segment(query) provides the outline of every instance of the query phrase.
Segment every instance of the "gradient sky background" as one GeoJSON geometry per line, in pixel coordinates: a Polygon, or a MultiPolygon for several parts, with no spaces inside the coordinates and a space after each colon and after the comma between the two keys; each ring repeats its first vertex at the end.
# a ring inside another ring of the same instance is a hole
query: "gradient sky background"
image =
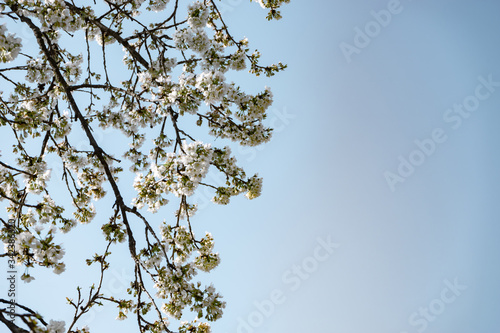
{"type": "MultiPolygon", "coordinates": [[[[339,45],[343,42],[353,45],[357,27],[363,29],[373,18],[371,12],[386,9],[390,1],[293,1],[284,7],[282,21],[266,22],[264,11],[257,5],[241,0],[223,0],[227,22],[235,36],[248,36],[252,47],[260,49],[266,62],[284,61],[290,68],[273,78],[244,78],[248,88],[260,89],[265,85],[271,86],[276,99],[269,116],[277,129],[271,144],[255,149],[235,149],[239,160],[249,172],[257,172],[264,177],[263,195],[252,202],[243,198],[233,199],[229,206],[201,205],[194,222],[199,230],[212,232],[223,262],[205,281],[212,281],[228,303],[223,318],[213,325],[213,332],[239,333],[268,332],[410,333],[417,332],[491,333],[500,331],[500,280],[499,171],[500,86],[456,129],[443,118],[447,110],[474,93],[480,76],[500,82],[500,37],[499,2],[400,0],[400,12],[348,62],[339,45]],[[414,141],[428,139],[436,128],[441,129],[447,140],[436,144],[434,152],[392,191],[383,175],[386,171],[397,173],[400,155],[406,159],[418,148],[414,141]],[[313,256],[319,240],[329,238],[340,245],[321,263],[313,256]],[[254,303],[269,303],[272,291],[281,293],[282,302],[265,314],[254,303]],[[291,268],[305,264],[311,272],[299,280],[291,268]],[[430,306],[437,312],[427,320],[418,310],[430,306]],[[455,280],[466,289],[454,293],[446,290],[455,280]]],[[[32,303],[46,318],[65,319],[72,311],[64,302],[64,296],[73,295],[76,281],[86,288],[91,275],[83,271],[72,272],[69,266],[68,271],[58,277],[48,273],[46,288],[42,270],[30,286],[20,282],[20,302],[32,303]],[[34,300],[35,289],[41,295],[34,300]]],[[[136,332],[134,321],[104,323],[107,316],[116,316],[117,310],[111,309],[93,313],[85,319],[94,332],[136,332]]],[[[123,260],[123,266],[114,269],[104,287],[118,295],[126,289],[119,279],[131,262],[123,260]]],[[[92,243],[92,237],[83,242],[81,236],[90,234],[91,226],[83,226],[79,235],[66,243],[82,242],[82,254],[92,243]]]]}

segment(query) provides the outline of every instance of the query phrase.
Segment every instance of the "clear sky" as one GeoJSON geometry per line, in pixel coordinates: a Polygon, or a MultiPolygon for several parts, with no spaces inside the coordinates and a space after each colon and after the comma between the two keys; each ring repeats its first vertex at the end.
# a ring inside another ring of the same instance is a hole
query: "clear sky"
{"type": "MultiPolygon", "coordinates": [[[[237,198],[227,208],[203,203],[194,221],[198,230],[212,232],[223,263],[205,279],[213,282],[228,303],[223,318],[213,325],[214,332],[236,333],[273,332],[403,333],[426,332],[491,333],[500,331],[500,265],[499,145],[500,133],[500,38],[499,1],[417,0],[293,1],[283,8],[283,20],[267,22],[260,6],[241,0],[223,0],[227,22],[237,36],[248,36],[252,47],[259,48],[265,61],[284,61],[290,68],[273,78],[244,79],[248,88],[258,90],[269,84],[276,98],[268,119],[277,127],[274,138],[266,147],[235,149],[238,159],[250,173],[257,172],[264,177],[263,196],[253,201],[237,198]]],[[[71,313],[64,299],[77,281],[88,282],[89,273],[73,272],[69,270],[60,276],[51,275],[45,286],[43,272],[31,285],[19,284],[20,302],[31,303],[50,319],[63,319],[71,313]]],[[[117,310],[94,312],[85,319],[94,332],[136,332],[134,321],[114,322],[101,327],[106,314],[116,316],[117,310]]],[[[129,262],[112,270],[104,287],[117,295],[126,289],[120,281],[129,262]]],[[[83,248],[92,246],[93,239],[80,240],[83,248]]],[[[90,234],[91,226],[84,226],[82,235],[90,234]]]]}

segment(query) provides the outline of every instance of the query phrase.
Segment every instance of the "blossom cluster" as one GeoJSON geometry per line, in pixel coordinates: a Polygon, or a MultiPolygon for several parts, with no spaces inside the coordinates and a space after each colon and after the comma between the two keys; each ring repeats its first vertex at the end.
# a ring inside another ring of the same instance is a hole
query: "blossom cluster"
{"type": "Polygon", "coordinates": [[[221,186],[217,187],[216,194],[213,198],[212,201],[219,204],[228,204],[231,196],[235,196],[241,193],[247,192],[246,193],[247,198],[252,199],[260,196],[262,187],[262,179],[256,174],[249,178],[245,174],[244,170],[236,165],[236,159],[231,154],[231,149],[227,146],[222,149],[214,149],[213,158],[213,164],[216,168],[224,173],[227,177],[226,186],[221,186]]]}
{"type": "Polygon", "coordinates": [[[21,39],[10,33],[6,33],[7,29],[5,24],[0,24],[0,62],[10,62],[15,59],[18,55],[20,51],[22,46],[21,39]]]}
{"type": "Polygon", "coordinates": [[[156,211],[162,206],[169,202],[162,194],[172,193],[179,197],[192,195],[208,171],[212,157],[212,150],[210,144],[203,144],[200,142],[195,142],[188,144],[184,142],[181,153],[168,153],[165,159],[165,163],[158,165],[152,165],[152,171],[145,176],[141,173],[138,174],[134,182],[134,188],[138,191],[138,196],[133,200],[133,204],[139,208],[147,204],[150,211],[156,211]]]}
{"type": "Polygon", "coordinates": [[[46,168],[46,164],[43,160],[37,159],[39,160],[31,159],[29,165],[26,165],[27,160],[20,161],[22,166],[24,166],[26,171],[25,178],[24,182],[26,186],[26,192],[36,194],[41,194],[46,187],[49,180],[50,180],[51,170],[46,168]]]}
{"type": "Polygon", "coordinates": [[[252,1],[258,2],[261,6],[263,8],[269,8],[270,10],[267,16],[267,20],[276,19],[278,20],[282,18],[281,14],[279,10],[277,10],[282,4],[291,2],[289,1],[291,0],[254,0],[252,1]]]}
{"type": "MultiPolygon", "coordinates": [[[[65,328],[65,322],[63,321],[58,321],[50,320],[50,321],[47,327],[47,332],[50,333],[63,333],[66,331],[65,328]]],[[[82,332],[86,331],[84,330],[88,331],[89,330],[84,328],[82,332]]]]}
{"type": "MultiPolygon", "coordinates": [[[[27,0],[16,0],[17,9],[24,17],[33,17],[37,19],[41,22],[41,30],[44,31],[63,29],[69,32],[74,32],[85,27],[85,21],[82,16],[73,14],[66,4],[64,0],[47,0],[43,1],[27,0]]],[[[86,9],[91,14],[93,10],[86,9]]]]}
{"type": "MultiPolygon", "coordinates": [[[[242,168],[238,167],[229,147],[224,147],[224,149],[214,148],[209,144],[204,144],[200,142],[193,142],[189,144],[184,142],[180,153],[167,153],[163,163],[152,165],[151,170],[148,174],[138,173],[134,183],[137,194],[132,203],[139,209],[146,204],[151,212],[155,212],[162,206],[168,204],[168,199],[164,196],[171,192],[178,197],[187,197],[191,196],[207,174],[211,165],[215,167],[218,171],[224,173],[227,179],[226,186],[218,186],[213,201],[219,204],[229,204],[230,197],[246,192],[247,199],[254,199],[260,195],[262,187],[262,179],[255,175],[248,179],[242,168]]],[[[194,206],[189,206],[176,213],[180,216],[193,215],[196,210],[194,206]]]]}
{"type": "MultiPolygon", "coordinates": [[[[119,6],[124,5],[129,5],[135,10],[139,9],[141,6],[146,0],[109,0],[109,2],[119,6]]],[[[157,12],[164,10],[169,2],[169,0],[149,0],[148,3],[147,10],[151,10],[157,12]]]]}
{"type": "Polygon", "coordinates": [[[211,327],[209,323],[203,322],[199,322],[193,321],[195,322],[182,322],[180,327],[179,329],[179,333],[211,333],[211,327]]]}
{"type": "MultiPolygon", "coordinates": [[[[57,274],[63,273],[65,269],[65,265],[61,260],[66,252],[62,249],[61,245],[56,245],[52,242],[56,228],[52,225],[48,231],[46,237],[41,237],[40,233],[43,229],[42,225],[38,224],[35,228],[37,234],[40,239],[30,232],[26,231],[19,233],[16,238],[15,245],[15,250],[18,255],[16,257],[18,263],[23,263],[28,266],[32,266],[34,262],[41,266],[50,267],[54,267],[53,272],[57,274]]],[[[28,282],[35,279],[26,273],[21,277],[28,282]]]]}
{"type": "Polygon", "coordinates": [[[166,251],[172,250],[176,255],[174,263],[170,266],[163,266],[158,269],[159,278],[155,286],[158,298],[169,299],[162,307],[163,311],[174,318],[179,319],[185,306],[190,306],[191,310],[198,314],[198,318],[205,317],[208,321],[213,321],[219,318],[222,314],[222,310],[225,306],[225,302],[221,301],[221,296],[217,293],[212,285],[202,288],[200,282],[196,283],[190,282],[199,270],[207,272],[214,268],[219,264],[220,260],[217,253],[213,253],[213,239],[210,233],[206,233],[205,237],[200,240],[197,245],[193,235],[184,226],[174,227],[165,224],[161,226],[162,244],[166,251]],[[198,254],[193,262],[188,262],[188,260],[196,247],[198,254]]]}

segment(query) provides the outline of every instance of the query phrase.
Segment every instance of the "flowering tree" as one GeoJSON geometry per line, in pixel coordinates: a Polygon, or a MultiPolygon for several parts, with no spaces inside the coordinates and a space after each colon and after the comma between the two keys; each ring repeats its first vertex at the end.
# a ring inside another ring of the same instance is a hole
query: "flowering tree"
{"type": "MultiPolygon", "coordinates": [[[[232,36],[218,8],[218,0],[201,0],[188,5],[178,0],[19,0],[0,2],[1,19],[0,32],[0,134],[3,144],[0,160],[0,198],[7,210],[10,219],[2,219],[2,237],[7,251],[2,255],[9,263],[26,267],[21,279],[28,283],[37,277],[33,272],[35,265],[51,269],[58,275],[65,271],[64,250],[59,241],[80,223],[90,223],[97,214],[93,202],[103,198],[113,198],[105,222],[96,220],[101,226],[105,250],[86,260],[87,264],[99,267],[100,277],[84,296],[79,286],[68,303],[74,310],[74,316],[65,321],[50,320],[31,308],[7,299],[0,299],[0,321],[12,332],[89,332],[92,328],[80,325],[79,319],[93,307],[107,303],[116,305],[119,319],[134,316],[139,332],[210,332],[209,322],[220,319],[225,303],[212,285],[204,286],[194,279],[198,271],[209,272],[220,262],[211,234],[195,237],[191,223],[197,207],[191,196],[202,186],[213,190],[213,202],[224,205],[235,195],[244,194],[251,200],[261,193],[262,180],[257,175],[249,176],[238,165],[228,146],[219,147],[214,144],[215,139],[229,139],[241,145],[253,146],[268,142],[273,130],[265,125],[266,111],[273,101],[269,88],[254,95],[245,93],[240,87],[226,79],[230,71],[248,69],[251,74],[271,76],[286,67],[282,64],[259,65],[259,51],[251,52],[247,40],[232,36]],[[111,263],[109,254],[123,242],[130,256],[134,276],[127,291],[128,297],[121,299],[103,293],[102,284],[111,263]],[[115,146],[110,152],[96,137],[100,130],[114,133],[115,146]],[[132,190],[124,185],[125,168],[135,174],[133,199],[125,200],[132,190]],[[157,217],[171,199],[176,206],[174,215],[160,222],[157,217]],[[225,184],[211,184],[206,177],[210,172],[223,174],[225,184]],[[32,37],[32,43],[26,43],[15,34],[21,30],[32,37]],[[114,60],[120,52],[123,62],[114,60]],[[56,168],[59,177],[50,177],[56,168]],[[193,321],[181,321],[190,316],[193,321]],[[12,140],[12,151],[7,147],[12,140]]],[[[261,6],[268,9],[267,19],[280,19],[279,7],[290,0],[258,0],[261,6]]]]}

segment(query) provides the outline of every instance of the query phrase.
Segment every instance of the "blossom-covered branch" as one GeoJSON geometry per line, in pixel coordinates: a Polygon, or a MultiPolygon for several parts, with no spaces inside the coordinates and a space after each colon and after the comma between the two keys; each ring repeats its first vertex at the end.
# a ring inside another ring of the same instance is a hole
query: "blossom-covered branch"
{"type": "MultiPolygon", "coordinates": [[[[61,275],[65,270],[65,250],[59,241],[80,223],[99,223],[103,234],[103,252],[96,251],[86,264],[99,266],[100,277],[85,294],[78,285],[75,299],[68,297],[68,304],[74,308],[74,316],[65,320],[45,320],[41,314],[23,305],[16,304],[19,311],[14,314],[22,323],[6,320],[7,309],[0,306],[0,320],[11,332],[88,333],[92,328],[80,326],[79,321],[92,307],[106,303],[117,306],[119,320],[134,315],[139,332],[210,332],[210,323],[221,317],[225,303],[213,285],[204,286],[194,278],[198,273],[212,271],[220,262],[211,233],[197,236],[192,222],[197,209],[193,196],[201,185],[213,191],[213,203],[226,205],[234,195],[244,194],[249,200],[259,197],[263,180],[256,175],[247,176],[228,146],[216,146],[224,138],[241,145],[254,146],[269,142],[273,130],[266,125],[267,112],[273,96],[269,87],[256,94],[245,93],[236,83],[227,80],[228,72],[247,69],[251,74],[271,76],[287,67],[283,64],[261,65],[259,51],[250,51],[248,40],[234,38],[213,0],[195,1],[187,6],[187,14],[180,14],[181,0],[103,0],[99,1],[19,0],[0,2],[0,79],[3,89],[0,93],[0,133],[5,142],[13,142],[11,151],[3,150],[0,155],[0,198],[15,225],[3,225],[1,236],[7,247],[9,237],[15,237],[12,254],[18,264],[26,268],[21,278],[27,283],[36,279],[35,267],[46,267],[61,275]],[[134,275],[124,299],[105,294],[101,285],[111,264],[110,253],[121,243],[127,243],[134,275]],[[98,221],[94,201],[112,197],[112,207],[98,216],[108,215],[107,222],[98,221]],[[113,131],[117,142],[111,149],[98,140],[98,132],[113,131]],[[158,214],[168,203],[179,205],[171,218],[157,219],[158,214]],[[134,196],[129,203],[126,170],[134,174],[134,196]],[[36,43],[26,44],[16,33],[21,25],[36,43]],[[221,173],[225,180],[224,184],[214,183],[206,176],[211,173],[221,173]],[[122,63],[109,58],[122,51],[122,63]],[[60,179],[54,178],[54,170],[58,170],[60,179]],[[60,188],[67,192],[67,196],[60,196],[60,188]]],[[[289,0],[258,0],[261,6],[269,10],[268,19],[280,19],[278,8],[289,0]]]]}

